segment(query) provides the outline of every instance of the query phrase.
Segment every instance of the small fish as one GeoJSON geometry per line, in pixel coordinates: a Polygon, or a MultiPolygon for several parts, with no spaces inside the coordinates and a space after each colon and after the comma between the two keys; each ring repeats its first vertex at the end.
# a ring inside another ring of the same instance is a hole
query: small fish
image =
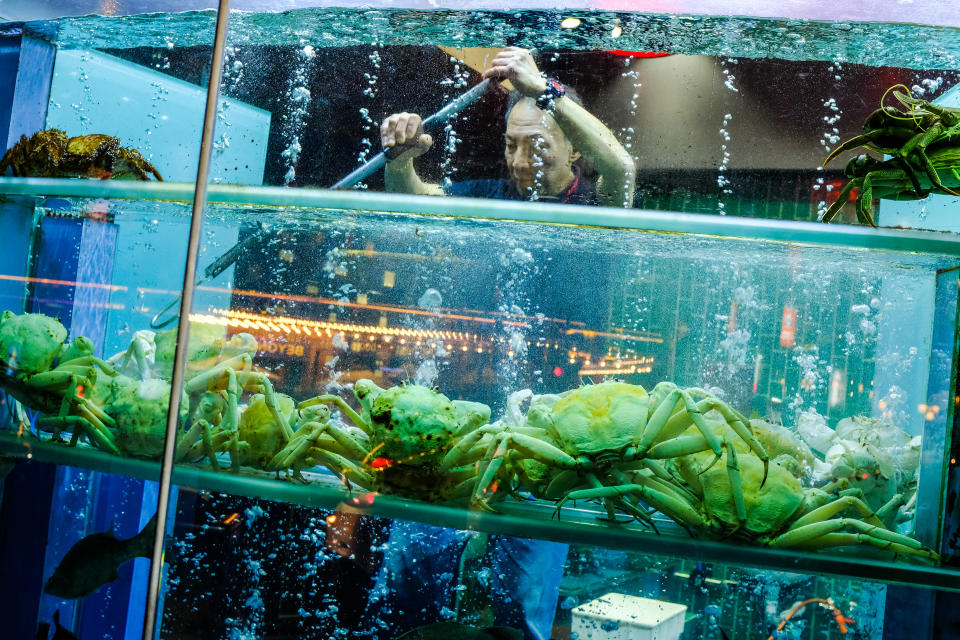
{"type": "Polygon", "coordinates": [[[455,622],[440,622],[419,627],[400,636],[395,640],[522,640],[523,636],[522,632],[516,629],[505,627],[494,627],[478,628],[455,622]]]}
{"type": "Polygon", "coordinates": [[[78,541],[67,552],[44,586],[44,592],[55,597],[73,599],[85,597],[95,592],[102,586],[119,578],[117,570],[119,566],[136,557],[150,557],[156,529],[156,514],[139,533],[127,540],[119,540],[110,532],[91,534],[78,541]]]}
{"type": "Polygon", "coordinates": [[[59,610],[55,610],[53,614],[53,619],[55,627],[55,631],[52,640],[78,640],[77,636],[65,627],[60,624],[59,619],[59,610]]]}

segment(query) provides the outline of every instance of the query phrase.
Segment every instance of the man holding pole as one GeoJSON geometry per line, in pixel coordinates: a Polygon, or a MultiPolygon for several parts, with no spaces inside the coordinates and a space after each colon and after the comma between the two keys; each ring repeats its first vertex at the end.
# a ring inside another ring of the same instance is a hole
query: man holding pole
{"type": "Polygon", "coordinates": [[[572,91],[553,79],[542,77],[529,50],[509,46],[498,53],[483,75],[483,79],[510,80],[515,88],[508,106],[504,152],[509,178],[455,182],[443,187],[422,181],[414,168],[413,159],[429,151],[433,143],[432,136],[424,132],[420,114],[396,113],[386,118],[381,125],[381,141],[386,153],[385,183],[388,191],[426,195],[448,195],[515,200],[534,200],[621,207],[630,207],[633,201],[635,170],[632,158],[605,125],[581,106],[572,91]],[[595,168],[598,178],[595,184],[585,179],[575,162],[582,156],[595,168]]]}

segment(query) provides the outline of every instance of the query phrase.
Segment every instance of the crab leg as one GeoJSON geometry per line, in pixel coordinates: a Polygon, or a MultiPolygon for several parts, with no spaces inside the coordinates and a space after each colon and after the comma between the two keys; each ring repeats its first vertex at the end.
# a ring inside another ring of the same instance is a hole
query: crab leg
{"type": "Polygon", "coordinates": [[[499,471],[508,452],[514,451],[543,463],[566,469],[575,469],[582,463],[550,443],[533,436],[515,431],[505,431],[490,443],[490,450],[494,451],[485,469],[479,473],[480,478],[474,493],[474,499],[479,501],[493,481],[499,471]]]}
{"type": "Polygon", "coordinates": [[[643,433],[637,446],[639,455],[644,455],[665,429],[670,421],[670,428],[666,431],[676,433],[675,421],[670,418],[677,403],[682,400],[687,414],[681,418],[691,421],[703,435],[718,459],[722,455],[720,439],[713,432],[706,423],[699,407],[687,391],[675,387],[664,399],[656,409],[645,426],[643,433]]]}
{"type": "MultiPolygon", "coordinates": [[[[608,513],[608,519],[613,522],[617,521],[614,508],[617,507],[634,519],[650,527],[654,532],[659,533],[655,524],[648,510],[636,497],[631,494],[615,501],[611,498],[604,498],[603,503],[608,513]]],[[[557,511],[557,516],[559,520],[559,511],[557,511]]]]}
{"type": "Polygon", "coordinates": [[[797,528],[816,522],[821,522],[837,515],[851,508],[856,509],[864,520],[873,526],[881,528],[885,528],[884,524],[873,510],[861,499],[853,495],[846,495],[817,508],[799,518],[790,527],[797,528]]]}
{"type": "Polygon", "coordinates": [[[677,483],[676,479],[659,461],[647,458],[640,461],[642,470],[649,470],[655,478],[660,480],[664,486],[678,493],[679,496],[691,502],[697,502],[697,497],[684,483],[677,483]]]}
{"type": "Polygon", "coordinates": [[[666,459],[679,457],[711,450],[710,444],[702,434],[696,433],[673,438],[657,444],[652,447],[646,452],[645,457],[652,459],[666,459]]]}
{"type": "Polygon", "coordinates": [[[882,521],[884,521],[892,515],[897,514],[906,501],[906,497],[899,493],[894,496],[886,503],[882,507],[876,511],[876,516],[882,521]]]}
{"type": "MultiPolygon", "coordinates": [[[[683,493],[684,488],[673,484],[656,476],[654,472],[648,469],[644,469],[638,474],[645,479],[644,483],[651,488],[658,490],[667,495],[671,495],[677,500],[695,503],[696,499],[692,494],[687,495],[683,493]]],[[[623,472],[614,468],[611,473],[619,486],[636,483],[623,472]]],[[[626,500],[627,512],[635,516],[635,510],[640,510],[639,499],[631,495],[626,500]]],[[[656,532],[656,527],[647,513],[643,512],[644,517],[639,518],[649,524],[656,532]]]]}
{"type": "MultiPolygon", "coordinates": [[[[744,497],[739,465],[735,448],[724,440],[724,447],[727,455],[726,464],[728,477],[731,487],[731,495],[733,499],[739,523],[738,529],[745,526],[747,517],[744,497]]],[[[764,470],[764,481],[766,480],[767,460],[764,460],[765,465],[764,470]]]]}
{"type": "Polygon", "coordinates": [[[764,486],[769,470],[769,456],[764,448],[754,435],[747,423],[747,419],[725,403],[717,399],[701,400],[700,407],[704,413],[712,409],[716,410],[723,416],[727,423],[733,430],[749,447],[754,454],[764,462],[764,472],[760,487],[764,486]]]}
{"type": "Polygon", "coordinates": [[[273,471],[289,468],[309,450],[324,433],[331,435],[337,443],[341,445],[349,457],[355,459],[365,459],[370,452],[339,428],[329,423],[313,422],[307,422],[299,428],[293,439],[278,453],[271,459],[266,468],[273,471]]]}
{"type": "MultiPolygon", "coordinates": [[[[838,541],[847,541],[854,540],[860,543],[866,543],[900,553],[907,553],[919,555],[933,559],[939,559],[938,555],[918,541],[905,535],[850,518],[837,518],[804,525],[800,527],[793,527],[785,533],[769,541],[768,546],[779,548],[821,548],[838,545],[838,541]],[[836,533],[847,526],[858,531],[836,533]]],[[[852,542],[843,542],[844,545],[852,542]]]]}
{"type": "MultiPolygon", "coordinates": [[[[683,487],[673,484],[658,477],[653,473],[648,470],[643,470],[637,474],[645,478],[645,484],[653,488],[655,488],[680,500],[691,502],[697,502],[696,497],[683,487]]],[[[614,469],[611,473],[619,485],[634,484],[636,476],[629,476],[618,470],[614,469]]]]}
{"type": "Polygon", "coordinates": [[[360,415],[341,398],[335,395],[321,395],[302,402],[297,405],[298,410],[313,406],[320,404],[334,404],[358,427],[365,432],[368,436],[372,436],[373,432],[370,426],[364,421],[360,415]]]}
{"type": "MultiPolygon", "coordinates": [[[[499,435],[507,431],[508,427],[497,425],[486,425],[467,433],[460,437],[455,445],[448,450],[440,464],[440,469],[444,471],[476,454],[471,451],[485,435],[499,435]]],[[[546,430],[536,427],[509,427],[510,431],[516,433],[524,433],[533,437],[540,438],[546,438],[546,430]]]]}
{"type": "MultiPolygon", "coordinates": [[[[873,220],[871,208],[874,197],[873,192],[876,180],[881,183],[881,187],[888,188],[890,183],[897,187],[896,193],[901,194],[902,190],[900,186],[903,182],[904,175],[901,170],[890,169],[871,171],[862,178],[862,185],[861,194],[857,204],[858,220],[874,227],[877,226],[873,220]]],[[[908,200],[919,199],[928,195],[924,193],[915,195],[902,194],[897,200],[908,200]]]]}
{"type": "Polygon", "coordinates": [[[371,490],[375,485],[375,477],[364,471],[354,462],[338,454],[331,452],[318,449],[312,453],[316,458],[314,462],[323,466],[336,475],[348,481],[351,481],[366,489],[371,490]]]}
{"type": "Polygon", "coordinates": [[[899,139],[910,140],[910,138],[916,134],[916,130],[905,127],[884,127],[879,129],[875,129],[867,133],[856,136],[838,145],[827,157],[822,164],[820,168],[825,168],[828,163],[839,154],[852,149],[862,146],[867,146],[874,151],[885,153],[893,153],[892,149],[885,149],[872,144],[876,139],[886,136],[890,136],[899,139]]]}
{"type": "Polygon", "coordinates": [[[471,473],[469,478],[458,483],[450,490],[449,495],[450,500],[456,500],[469,497],[473,492],[476,479],[471,470],[471,473]]]}
{"type": "Polygon", "coordinates": [[[873,537],[868,534],[858,533],[826,533],[816,539],[799,544],[792,548],[815,550],[843,546],[852,546],[860,544],[868,544],[896,554],[904,554],[917,555],[935,562],[939,562],[939,555],[932,551],[924,549],[919,550],[909,546],[873,537]]]}
{"type": "Polygon", "coordinates": [[[702,530],[705,525],[704,520],[694,507],[685,500],[679,499],[675,496],[661,491],[650,483],[648,478],[639,475],[633,484],[610,486],[581,490],[570,493],[559,502],[558,509],[568,500],[599,498],[609,498],[634,494],[642,500],[686,527],[696,530],[702,530]]]}
{"type": "Polygon", "coordinates": [[[108,361],[109,364],[119,364],[122,368],[131,357],[132,357],[136,363],[141,381],[148,380],[151,376],[150,366],[141,340],[135,337],[131,342],[126,351],[111,357],[108,361]]]}
{"type": "Polygon", "coordinates": [[[848,181],[839,193],[837,198],[826,211],[821,219],[822,222],[829,223],[842,208],[847,201],[849,195],[853,188],[862,182],[863,179],[855,178],[848,181]]]}
{"type": "Polygon", "coordinates": [[[213,443],[213,439],[211,435],[211,431],[213,427],[212,423],[203,418],[198,418],[187,432],[180,439],[176,446],[175,461],[180,461],[188,456],[190,451],[199,440],[202,442],[204,454],[208,459],[212,468],[216,471],[220,469],[213,443]]]}
{"type": "Polygon", "coordinates": [[[111,364],[95,356],[82,356],[63,362],[61,362],[55,370],[65,367],[82,367],[85,369],[95,365],[99,367],[111,377],[118,375],[111,364]]]}
{"type": "Polygon", "coordinates": [[[95,442],[97,446],[106,450],[115,455],[119,455],[120,451],[113,442],[111,434],[102,424],[98,425],[94,422],[96,418],[91,415],[65,415],[67,416],[47,417],[37,419],[38,428],[49,426],[54,428],[57,434],[66,426],[70,426],[73,433],[71,443],[75,444],[81,430],[85,433],[95,442]]]}

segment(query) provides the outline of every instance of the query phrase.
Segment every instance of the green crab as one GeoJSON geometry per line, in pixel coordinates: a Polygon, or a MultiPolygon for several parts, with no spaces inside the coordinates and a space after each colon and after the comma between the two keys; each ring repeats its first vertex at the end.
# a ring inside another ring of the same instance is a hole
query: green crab
{"type": "Polygon", "coordinates": [[[815,460],[812,484],[828,492],[856,492],[875,510],[889,529],[913,518],[918,483],[917,472],[920,464],[921,438],[912,436],[892,424],[873,417],[858,415],[841,419],[831,430],[822,419],[819,425],[812,416],[801,433],[822,453],[822,460],[815,460]]]}
{"type": "Polygon", "coordinates": [[[956,188],[960,186],[956,148],[960,139],[960,109],[940,106],[913,96],[905,85],[894,85],[885,92],[879,108],[868,116],[863,125],[864,133],[843,142],[829,154],[822,164],[822,169],[840,153],[861,147],[890,157],[881,161],[862,154],[849,162],[844,174],[851,179],[823,217],[823,222],[829,222],[843,206],[852,188],[860,187],[862,192],[857,203],[858,220],[875,227],[870,210],[873,197],[900,200],[922,199],[932,192],[960,196],[956,188]],[[904,109],[882,104],[890,92],[896,97],[904,109]]]}
{"type": "Polygon", "coordinates": [[[275,399],[282,421],[278,423],[266,396],[262,394],[254,394],[242,413],[238,430],[240,464],[267,470],[270,462],[291,440],[292,431],[289,425],[294,415],[295,403],[291,397],[284,394],[276,394],[275,399]]]}
{"type": "Polygon", "coordinates": [[[66,344],[67,332],[59,320],[40,314],[16,314],[6,310],[0,317],[0,383],[18,402],[49,415],[38,420],[38,427],[53,429],[55,439],[59,440],[60,433],[67,428],[72,434],[70,444],[75,445],[82,434],[99,447],[118,454],[111,429],[116,425],[97,400],[95,390],[116,374],[111,366],[93,355],[93,344],[87,337],[77,337],[72,343],[66,344]]]}
{"type": "MultiPolygon", "coordinates": [[[[861,190],[857,202],[857,217],[860,222],[876,227],[872,212],[872,202],[874,198],[894,200],[917,200],[927,197],[930,193],[957,194],[952,189],[934,185],[926,174],[914,175],[912,180],[910,173],[904,169],[902,159],[878,160],[866,155],[861,155],[849,161],[844,173],[850,180],[840,192],[837,199],[827,210],[821,220],[826,223],[831,221],[842,208],[854,186],[861,190]]],[[[960,188],[960,145],[944,144],[935,148],[928,148],[926,155],[938,175],[942,185],[960,188]]]]}
{"type": "MultiPolygon", "coordinates": [[[[652,525],[643,507],[619,488],[636,484],[634,477],[642,478],[654,490],[672,494],[677,491],[659,460],[680,457],[707,450],[717,462],[722,454],[721,441],[702,414],[712,411],[721,416],[743,442],[767,465],[767,453],[751,432],[746,419],[718,398],[700,389],[682,389],[670,383],[661,383],[648,393],[642,386],[614,381],[608,381],[532,401],[522,425],[500,424],[482,428],[471,439],[475,441],[492,435],[472,498],[481,507],[490,501],[486,496],[495,484],[511,484],[516,476],[535,477],[534,495],[558,501],[558,511],[566,501],[583,497],[602,497],[610,519],[618,508],[625,508],[631,516],[652,525]],[[695,434],[683,434],[689,427],[695,434]]],[[[464,440],[462,450],[474,445],[472,441],[464,440]]]]}
{"type": "Polygon", "coordinates": [[[382,389],[369,379],[361,379],[354,384],[354,395],[361,408],[359,414],[339,396],[325,394],[299,404],[300,412],[319,405],[334,405],[359,429],[360,433],[339,427],[322,414],[300,426],[294,438],[271,462],[271,468],[277,469],[305,464],[307,460],[315,460],[346,480],[369,490],[402,495],[428,501],[444,501],[470,496],[475,478],[474,460],[453,447],[465,434],[474,432],[488,422],[491,410],[485,404],[449,399],[434,388],[408,384],[382,389]]]}
{"type": "Polygon", "coordinates": [[[10,168],[15,176],[54,177],[88,177],[106,179],[127,179],[148,180],[151,173],[159,182],[163,179],[156,168],[135,149],[121,146],[119,138],[99,133],[69,138],[63,130],[49,129],[35,133],[28,139],[24,134],[17,143],[7,151],[0,162],[0,177],[10,168]]]}
{"type": "MultiPolygon", "coordinates": [[[[215,451],[226,450],[230,452],[233,471],[237,471],[244,462],[238,446],[243,439],[238,431],[240,423],[240,399],[245,391],[263,395],[263,400],[285,443],[293,437],[293,432],[267,375],[253,370],[253,359],[259,347],[255,338],[246,332],[227,337],[226,327],[220,324],[196,322],[191,324],[187,348],[184,390],[193,409],[189,422],[191,427],[184,441],[191,449],[196,442],[211,443],[204,451],[216,469],[215,451]]],[[[169,382],[172,375],[177,333],[177,328],[158,332],[138,331],[126,351],[110,359],[124,371],[135,371],[142,380],[159,379],[169,382]]]]}
{"type": "Polygon", "coordinates": [[[922,188],[918,180],[916,168],[920,168],[935,187],[953,195],[960,195],[941,183],[937,169],[926,153],[927,148],[949,140],[960,133],[960,109],[939,106],[927,101],[913,97],[908,88],[901,84],[890,87],[881,99],[881,107],[868,116],[863,125],[864,133],[842,143],[828,155],[823,164],[822,168],[841,152],[860,147],[876,152],[894,156],[913,184],[916,194],[920,195],[922,188]],[[891,92],[907,110],[883,105],[884,98],[891,92]],[[903,89],[906,93],[896,90],[903,89]]]}
{"type": "Polygon", "coordinates": [[[619,487],[618,491],[637,495],[679,523],[695,536],[722,539],[732,536],[754,543],[776,548],[813,549],[865,544],[898,554],[904,554],[936,562],[939,556],[913,538],[886,528],[878,514],[855,493],[835,495],[813,488],[804,488],[793,469],[794,460],[788,455],[777,456],[769,467],[769,476],[764,480],[766,465],[752,453],[737,453],[737,446],[730,446],[734,433],[728,432],[723,436],[724,456],[720,463],[715,464],[710,455],[702,453],[673,459],[668,463],[680,486],[693,492],[696,498],[681,500],[658,494],[642,483],[629,487],[619,487]],[[851,510],[859,517],[846,517],[851,510]]]}
{"type": "MultiPolygon", "coordinates": [[[[102,387],[100,402],[106,412],[114,421],[113,430],[114,442],[121,455],[158,460],[163,454],[168,407],[171,394],[171,386],[169,382],[159,379],[136,380],[123,375],[117,375],[110,380],[109,384],[102,387]]],[[[189,404],[186,394],[182,392],[179,408],[178,446],[175,461],[179,462],[185,458],[184,450],[190,446],[193,435],[185,436],[182,431],[182,425],[186,422],[189,404]]]]}

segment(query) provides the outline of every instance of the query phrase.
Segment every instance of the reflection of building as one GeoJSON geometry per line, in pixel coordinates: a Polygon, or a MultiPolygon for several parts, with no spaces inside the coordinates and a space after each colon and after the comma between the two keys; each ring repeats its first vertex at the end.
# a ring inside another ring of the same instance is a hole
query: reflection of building
{"type": "Polygon", "coordinates": [[[431,316],[438,329],[416,329],[401,326],[406,310],[398,308],[387,313],[382,306],[344,304],[378,319],[371,323],[337,321],[335,312],[325,321],[224,310],[190,316],[193,322],[224,323],[232,333],[243,331],[253,334],[260,345],[256,363],[270,372],[277,388],[299,398],[322,392],[326,385],[335,380],[343,384],[367,377],[385,386],[415,379],[417,363],[435,356],[457,375],[444,376],[443,392],[455,397],[484,398],[483,389],[496,384],[498,362],[504,358],[543,378],[544,390],[559,391],[577,386],[582,378],[604,379],[611,377],[622,379],[651,371],[657,359],[652,355],[638,355],[638,349],[656,348],[663,341],[655,335],[631,333],[615,334],[571,327],[566,321],[556,320],[554,329],[534,340],[524,340],[525,355],[514,353],[515,343],[502,330],[504,326],[524,326],[529,318],[469,316],[438,311],[431,316]],[[621,358],[619,348],[603,346],[610,341],[630,345],[621,358]]]}
{"type": "MultiPolygon", "coordinates": [[[[705,254],[698,258],[661,256],[639,259],[621,275],[623,282],[613,303],[612,324],[643,329],[656,327],[663,337],[662,360],[654,370],[682,386],[716,386],[724,389],[726,400],[742,411],[755,410],[767,418],[793,420],[792,403],[803,410],[813,408],[832,422],[852,414],[871,414],[877,330],[859,310],[883,281],[884,274],[861,274],[857,271],[831,273],[832,285],[820,284],[824,274],[808,271],[818,267],[800,256],[784,255],[788,267],[778,268],[765,264],[732,265],[705,254]]],[[[641,384],[657,381],[644,377],[641,384]]]]}
{"type": "Polygon", "coordinates": [[[342,371],[341,383],[368,376],[383,385],[417,379],[417,367],[434,359],[439,370],[435,382],[448,395],[496,403],[508,391],[528,386],[539,392],[555,392],[579,386],[582,375],[598,381],[612,376],[637,381],[637,376],[656,370],[664,343],[658,332],[610,328],[608,320],[614,287],[601,257],[586,262],[577,248],[559,243],[529,248],[516,264],[510,262],[511,240],[493,237],[465,246],[450,234],[433,233],[428,239],[402,229],[378,228],[369,234],[361,223],[342,230],[279,232],[264,246],[238,259],[232,308],[214,314],[235,329],[252,333],[264,346],[256,361],[273,372],[281,389],[298,396],[320,393],[342,371]]]}

